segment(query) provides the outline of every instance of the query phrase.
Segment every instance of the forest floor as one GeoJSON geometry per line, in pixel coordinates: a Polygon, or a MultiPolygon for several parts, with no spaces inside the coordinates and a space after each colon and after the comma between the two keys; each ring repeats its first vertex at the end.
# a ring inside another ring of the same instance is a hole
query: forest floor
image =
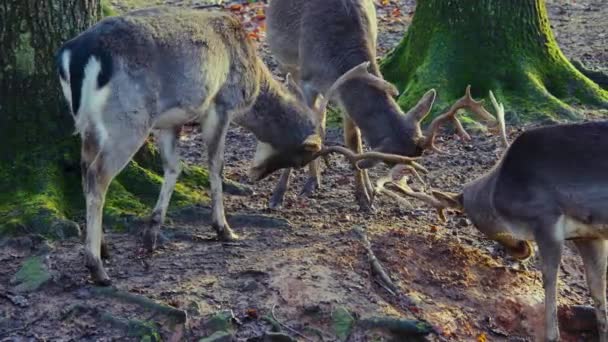
{"type": "MultiPolygon", "coordinates": [[[[382,196],[377,201],[375,214],[361,214],[354,201],[352,171],[341,157],[331,158],[331,169],[324,169],[322,190],[310,199],[297,196],[305,178],[304,169],[296,172],[283,209],[272,212],[266,206],[278,174],[252,186],[252,196],[226,196],[226,212],[234,215],[229,220],[242,239],[235,243],[216,242],[204,205],[170,214],[164,231],[171,239],[150,258],[142,258],[139,239],[133,234],[107,233],[112,256],[107,266],[116,290],[103,292],[91,285],[83,263],[83,246],[78,239],[50,242],[28,236],[3,242],[0,252],[0,341],[59,340],[197,340],[215,333],[214,341],[230,340],[223,331],[240,341],[287,341],[286,336],[273,336],[265,332],[278,329],[300,341],[407,341],[413,339],[364,328],[363,319],[373,317],[391,317],[425,319],[441,334],[428,336],[427,340],[470,341],[531,341],[539,338],[543,325],[543,292],[537,257],[523,266],[509,258],[495,243],[485,240],[463,215],[451,212],[445,225],[437,219],[434,211],[413,200],[411,209],[382,196]],[[399,294],[390,293],[372,275],[364,247],[352,229],[357,226],[365,227],[375,253],[397,285],[399,294]],[[181,316],[156,310],[161,305],[188,311],[188,324],[181,324],[181,316]],[[134,300],[126,294],[141,296],[134,300]],[[154,304],[142,301],[151,298],[154,304]]],[[[608,68],[608,7],[603,0],[548,1],[551,24],[565,54],[595,68],[608,68]]],[[[426,155],[421,163],[431,171],[425,178],[432,187],[455,191],[490,168],[501,154],[498,138],[478,133],[467,143],[445,134],[439,142],[448,155],[426,155]]],[[[380,21],[379,56],[398,43],[416,10],[414,0],[394,0],[378,8],[380,21]]],[[[568,246],[561,268],[559,299],[561,305],[590,305],[579,256],[568,246]]],[[[248,184],[246,174],[256,146],[253,136],[234,126],[227,137],[226,178],[248,184]]],[[[182,153],[188,163],[205,163],[204,145],[197,129],[184,130],[181,140],[182,153]]],[[[260,52],[274,72],[275,66],[255,16],[243,9],[242,13],[259,44],[260,52]]],[[[114,5],[120,10],[162,2],[151,0],[115,0],[114,5]]],[[[593,341],[593,335],[563,332],[564,341],[593,341]]],[[[341,144],[341,129],[333,126],[328,135],[330,143],[341,144]]],[[[174,5],[197,6],[201,1],[165,1],[174,5]]],[[[387,170],[377,166],[370,174],[376,179],[387,170]]],[[[514,139],[523,129],[510,127],[510,140],[514,139]]]]}

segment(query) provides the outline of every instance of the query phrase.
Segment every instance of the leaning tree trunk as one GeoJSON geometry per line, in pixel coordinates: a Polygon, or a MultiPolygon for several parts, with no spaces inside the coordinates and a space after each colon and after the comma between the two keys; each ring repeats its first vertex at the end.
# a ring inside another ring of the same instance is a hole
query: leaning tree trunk
{"type": "Polygon", "coordinates": [[[438,101],[433,114],[446,107],[450,102],[463,95],[465,87],[471,83],[474,96],[485,97],[491,89],[506,106],[508,118],[514,121],[524,121],[542,119],[573,119],[579,115],[570,105],[586,104],[597,107],[608,107],[608,93],[583,75],[568,61],[559,48],[551,30],[544,0],[476,0],[466,1],[418,0],[416,11],[412,24],[402,41],[381,63],[382,74],[402,91],[399,102],[404,108],[410,108],[430,87],[438,90],[438,101]]]}
{"type": "MultiPolygon", "coordinates": [[[[80,233],[77,225],[71,220],[83,218],[84,202],[81,186],[79,163],[80,157],[79,138],[73,135],[74,126],[61,94],[54,61],[55,52],[62,43],[95,23],[102,14],[100,0],[0,0],[0,234],[39,233],[49,236],[62,237],[80,233]]],[[[106,222],[115,224],[127,222],[124,218],[145,214],[149,206],[154,204],[160,185],[160,164],[154,149],[148,143],[137,156],[137,162],[131,162],[111,186],[106,201],[106,222]]],[[[183,182],[177,186],[173,203],[179,205],[204,199],[202,188],[207,184],[206,172],[198,168],[188,168],[183,182]]]]}

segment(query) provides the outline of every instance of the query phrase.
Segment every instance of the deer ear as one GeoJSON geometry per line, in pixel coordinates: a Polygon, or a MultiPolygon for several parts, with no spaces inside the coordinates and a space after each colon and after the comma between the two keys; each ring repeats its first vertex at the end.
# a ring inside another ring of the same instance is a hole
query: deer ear
{"type": "Polygon", "coordinates": [[[315,152],[315,153],[321,151],[322,147],[322,140],[319,134],[313,134],[309,136],[303,141],[302,145],[306,151],[315,152]]]}
{"type": "Polygon", "coordinates": [[[406,114],[407,117],[412,118],[415,122],[419,122],[427,116],[430,111],[432,107],[436,97],[436,93],[435,89],[431,89],[425,93],[415,106],[409,110],[406,114]]]}
{"type": "Polygon", "coordinates": [[[438,200],[448,205],[448,207],[461,210],[464,208],[463,198],[462,193],[456,194],[458,193],[453,193],[436,191],[432,190],[431,192],[434,197],[438,200]]]}

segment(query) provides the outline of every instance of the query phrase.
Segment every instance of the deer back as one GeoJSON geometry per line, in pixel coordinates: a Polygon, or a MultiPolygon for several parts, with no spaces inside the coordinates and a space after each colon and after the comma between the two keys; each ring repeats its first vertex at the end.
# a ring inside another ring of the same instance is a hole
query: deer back
{"type": "Polygon", "coordinates": [[[110,82],[114,100],[135,109],[143,107],[155,122],[161,114],[177,107],[186,111],[199,112],[210,101],[217,96],[227,104],[251,104],[259,91],[260,69],[253,46],[248,42],[245,33],[237,19],[229,15],[217,12],[189,11],[165,8],[155,8],[131,12],[123,16],[107,18],[65,44],[59,51],[58,58],[61,80],[67,80],[70,86],[73,114],[78,115],[81,89],[87,66],[91,61],[100,60],[101,70],[97,82],[100,88],[110,82]]]}
{"type": "MultiPolygon", "coordinates": [[[[463,192],[465,210],[479,229],[490,235],[510,230],[515,235],[531,239],[538,234],[552,234],[556,232],[539,232],[540,227],[551,227],[561,216],[589,227],[602,226],[606,228],[604,233],[608,233],[608,162],[605,157],[608,146],[608,122],[590,122],[590,123],[549,126],[529,130],[523,133],[517,138],[494,168],[484,176],[466,185],[463,192]]],[[[566,238],[589,237],[589,229],[565,232],[566,238]]]]}

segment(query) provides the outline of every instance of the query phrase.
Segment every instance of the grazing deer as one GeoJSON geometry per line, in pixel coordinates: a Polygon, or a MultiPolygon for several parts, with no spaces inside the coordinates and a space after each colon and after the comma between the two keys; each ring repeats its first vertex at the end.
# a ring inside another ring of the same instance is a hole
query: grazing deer
{"type": "MultiPolygon", "coordinates": [[[[284,72],[291,73],[300,85],[303,100],[313,109],[319,97],[332,98],[328,91],[340,76],[363,62],[369,62],[370,72],[356,74],[342,80],[333,96],[344,110],[344,137],[346,146],[359,154],[362,150],[361,133],[373,150],[407,156],[421,156],[424,150],[433,148],[433,138],[438,128],[437,124],[423,134],[420,124],[431,108],[435,98],[435,91],[431,90],[424,95],[416,106],[407,113],[403,112],[393,98],[399,93],[391,84],[383,80],[376,63],[377,22],[373,0],[271,0],[267,12],[267,40],[271,51],[277,59],[284,72]]],[[[357,170],[355,177],[355,195],[361,209],[371,209],[373,189],[366,170],[357,170]]],[[[272,209],[281,206],[291,173],[290,169],[284,171],[274,191],[269,204],[272,209]]],[[[315,159],[309,166],[309,177],[301,194],[312,194],[320,184],[319,164],[315,159]]],[[[325,111],[319,107],[316,111],[318,132],[323,137],[325,130],[325,111]]],[[[494,119],[471,101],[469,108],[479,114],[485,119],[494,119]]],[[[453,115],[450,119],[460,129],[460,122],[453,115]]],[[[458,129],[464,138],[469,137],[464,130],[458,129]]]]}
{"type": "Polygon", "coordinates": [[[498,163],[486,174],[465,185],[461,193],[456,194],[433,191],[431,195],[414,191],[402,182],[390,185],[405,194],[419,199],[437,209],[442,217],[444,208],[454,208],[464,211],[476,227],[490,238],[499,242],[516,258],[525,259],[533,255],[533,248],[529,241],[535,240],[540,254],[545,294],[545,324],[546,340],[559,341],[557,310],[557,281],[562,252],[565,240],[573,240],[583,259],[588,287],[594,302],[601,342],[608,342],[608,331],[606,307],[606,271],[608,251],[608,162],[606,155],[608,148],[608,122],[592,122],[587,123],[550,126],[528,130],[517,137],[498,163]]]}
{"type": "MultiPolygon", "coordinates": [[[[226,222],[223,205],[222,182],[225,138],[229,123],[233,121],[253,132],[258,141],[254,162],[249,174],[253,180],[259,180],[281,168],[302,166],[321,155],[341,150],[323,150],[320,136],[316,134],[311,110],[275,81],[260,59],[238,20],[230,14],[160,8],[133,11],[123,16],[105,19],[62,46],[57,55],[60,83],[82,141],[81,160],[83,188],[86,199],[86,264],[95,282],[106,286],[110,281],[101,261],[103,240],[102,229],[102,211],[106,192],[111,181],[125,167],[153,130],[162,157],[164,178],[159,197],[144,235],[144,245],[149,251],[155,248],[158,232],[164,220],[168,205],[180,171],[180,162],[177,150],[178,135],[182,126],[190,121],[199,121],[207,144],[212,203],[212,225],[221,241],[238,238],[226,222]]],[[[393,158],[397,162],[409,162],[413,159],[393,158]]],[[[368,157],[381,159],[387,157],[375,154],[368,157]]],[[[353,155],[346,155],[354,161],[353,155]]]]}

